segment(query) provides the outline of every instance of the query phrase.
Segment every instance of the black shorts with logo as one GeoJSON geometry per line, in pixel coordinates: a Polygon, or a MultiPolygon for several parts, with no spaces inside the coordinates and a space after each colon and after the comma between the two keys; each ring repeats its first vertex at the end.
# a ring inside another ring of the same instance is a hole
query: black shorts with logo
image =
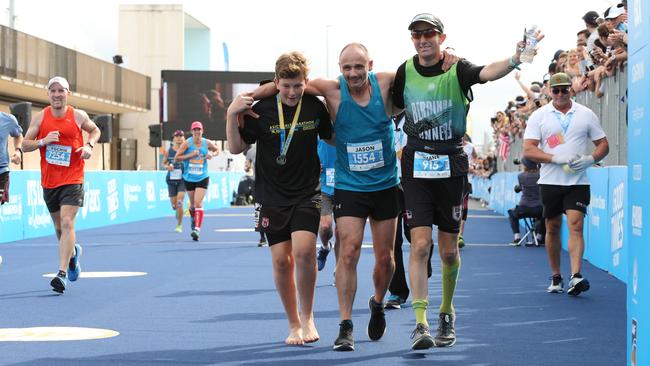
{"type": "Polygon", "coordinates": [[[436,179],[426,179],[402,177],[402,185],[404,189],[406,214],[407,222],[410,228],[436,225],[440,231],[451,233],[459,233],[461,219],[463,215],[463,200],[467,182],[467,175],[436,179]]]}
{"type": "Polygon", "coordinates": [[[303,199],[293,206],[272,206],[256,204],[256,231],[260,231],[265,233],[270,246],[281,242],[291,240],[291,233],[298,231],[308,231],[317,234],[320,221],[321,199],[321,194],[319,193],[313,196],[303,199]]]}
{"type": "Polygon", "coordinates": [[[49,212],[52,213],[60,211],[61,206],[65,205],[83,207],[84,199],[84,193],[83,184],[72,184],[70,185],[65,185],[50,189],[46,188],[43,188],[43,196],[49,212]]]}
{"type": "Polygon", "coordinates": [[[209,177],[207,177],[202,180],[197,182],[192,182],[185,180],[183,180],[184,186],[187,192],[188,191],[194,191],[197,189],[195,188],[200,188],[207,189],[209,182],[209,177]]]}
{"type": "Polygon", "coordinates": [[[588,206],[590,202],[590,185],[581,185],[565,186],[540,184],[539,186],[543,210],[543,214],[544,218],[552,218],[560,215],[566,212],[566,210],[576,210],[586,214],[588,206]]]}
{"type": "Polygon", "coordinates": [[[400,211],[398,196],[398,185],[384,190],[369,192],[360,192],[335,189],[334,200],[334,214],[335,218],[350,216],[353,217],[365,218],[370,217],[376,220],[385,220],[395,218],[399,215],[400,211]]]}

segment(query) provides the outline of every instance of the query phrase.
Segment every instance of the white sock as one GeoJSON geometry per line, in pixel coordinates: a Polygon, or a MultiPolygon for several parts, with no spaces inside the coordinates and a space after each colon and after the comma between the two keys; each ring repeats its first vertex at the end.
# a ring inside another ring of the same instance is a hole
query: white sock
{"type": "Polygon", "coordinates": [[[518,233],[516,234],[514,234],[514,240],[518,240],[517,241],[521,239],[520,234],[518,233]]]}

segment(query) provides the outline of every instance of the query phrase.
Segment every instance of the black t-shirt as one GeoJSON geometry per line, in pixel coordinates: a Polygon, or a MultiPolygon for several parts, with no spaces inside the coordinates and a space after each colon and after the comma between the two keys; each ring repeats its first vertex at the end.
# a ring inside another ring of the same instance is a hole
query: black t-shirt
{"type": "MultiPolygon", "coordinates": [[[[241,138],[248,144],[257,143],[257,148],[255,166],[256,177],[255,182],[256,201],[264,205],[277,206],[290,206],[320,191],[320,163],[317,152],[318,138],[331,139],[332,126],[328,112],[324,104],[314,96],[304,94],[302,102],[301,110],[291,143],[288,148],[285,165],[278,165],[276,160],[280,153],[280,131],[276,96],[263,99],[253,106],[253,111],[260,115],[259,120],[250,116],[245,117],[244,129],[240,129],[241,138]]],[[[284,117],[285,139],[287,138],[297,107],[290,107],[283,104],[282,108],[284,117]]]]}
{"type": "MultiPolygon", "coordinates": [[[[440,149],[442,154],[448,154],[452,176],[466,175],[468,172],[468,158],[462,149],[462,138],[457,141],[445,142],[431,142],[432,145],[440,149]]],[[[464,59],[460,59],[457,65],[457,73],[459,84],[463,93],[471,103],[473,99],[471,86],[476,84],[485,83],[480,80],[479,75],[484,66],[478,66],[464,59]]],[[[398,69],[396,73],[392,93],[393,105],[401,109],[405,107],[404,98],[406,61],[398,69]]],[[[416,149],[413,145],[414,139],[409,138],[411,144],[407,144],[403,152],[401,163],[402,177],[412,177],[413,169],[413,156],[416,149]]],[[[442,69],[442,60],[434,65],[430,66],[423,66],[419,64],[419,60],[417,54],[413,58],[414,65],[417,72],[424,77],[434,77],[444,73],[442,69]]]]}

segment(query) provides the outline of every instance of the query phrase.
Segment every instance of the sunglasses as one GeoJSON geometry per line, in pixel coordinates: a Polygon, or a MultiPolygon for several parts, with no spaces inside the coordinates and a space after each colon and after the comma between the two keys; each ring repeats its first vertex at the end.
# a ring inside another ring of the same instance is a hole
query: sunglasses
{"type": "Polygon", "coordinates": [[[420,39],[423,35],[424,37],[425,38],[431,38],[435,37],[437,33],[435,29],[431,28],[427,28],[429,29],[419,30],[412,30],[411,33],[411,37],[414,39],[420,39]]]}
{"type": "Polygon", "coordinates": [[[563,94],[569,94],[569,88],[552,88],[552,93],[557,95],[558,94],[561,92],[563,94]]]}

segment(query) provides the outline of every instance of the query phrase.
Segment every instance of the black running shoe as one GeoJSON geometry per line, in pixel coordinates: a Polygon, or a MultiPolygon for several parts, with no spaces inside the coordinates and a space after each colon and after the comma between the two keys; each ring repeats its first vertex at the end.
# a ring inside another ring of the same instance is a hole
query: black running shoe
{"type": "Polygon", "coordinates": [[[440,313],[436,337],[435,338],[435,347],[450,347],[454,345],[456,341],[455,328],[454,324],[455,322],[455,314],[440,313]]]}
{"type": "Polygon", "coordinates": [[[434,340],[429,331],[429,327],[421,323],[417,323],[415,330],[411,334],[412,343],[411,348],[414,350],[420,350],[432,348],[434,345],[434,340]]]}
{"type": "Polygon", "coordinates": [[[334,343],[333,350],[336,351],[354,351],[353,328],[353,324],[351,320],[343,320],[339,325],[339,334],[337,338],[334,343]]]}
{"type": "Polygon", "coordinates": [[[373,341],[377,341],[384,335],[386,328],[386,322],[385,317],[384,306],[383,302],[381,303],[375,303],[374,295],[369,298],[369,306],[371,314],[367,330],[368,337],[373,341]]]}
{"type": "Polygon", "coordinates": [[[52,286],[52,290],[60,294],[64,292],[66,288],[67,284],[67,277],[65,273],[66,272],[60,272],[51,280],[50,285],[52,286]]]}
{"type": "Polygon", "coordinates": [[[573,274],[568,285],[567,295],[577,296],[581,293],[589,290],[590,286],[589,281],[581,276],[579,277],[573,274]]]}

